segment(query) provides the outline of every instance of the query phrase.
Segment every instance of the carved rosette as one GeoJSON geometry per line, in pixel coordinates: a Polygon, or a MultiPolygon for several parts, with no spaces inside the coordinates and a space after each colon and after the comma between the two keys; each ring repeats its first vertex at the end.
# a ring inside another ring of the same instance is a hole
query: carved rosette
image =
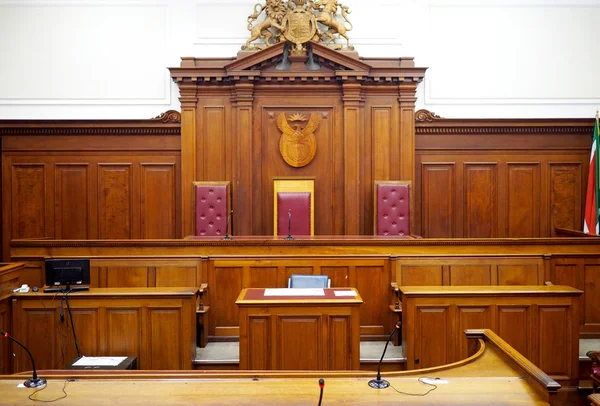
{"type": "MultiPolygon", "coordinates": [[[[292,128],[283,112],[277,118],[277,126],[282,131],[282,135],[280,139],[280,153],[285,162],[289,165],[296,168],[303,167],[309,164],[314,159],[317,149],[317,142],[314,133],[320,124],[321,118],[321,114],[312,113],[307,125],[303,128],[299,125],[295,125],[296,128],[292,128]]],[[[296,113],[289,116],[289,121],[293,122],[302,121],[308,121],[305,115],[296,113]]]]}

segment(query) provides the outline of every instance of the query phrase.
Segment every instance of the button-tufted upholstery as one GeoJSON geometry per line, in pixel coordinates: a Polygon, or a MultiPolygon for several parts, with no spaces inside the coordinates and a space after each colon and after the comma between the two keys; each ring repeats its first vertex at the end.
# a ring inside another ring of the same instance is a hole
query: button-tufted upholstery
{"type": "Polygon", "coordinates": [[[384,181],[376,183],[376,188],[375,207],[376,211],[375,216],[375,235],[404,235],[409,236],[411,232],[411,226],[410,222],[411,214],[410,182],[395,182],[385,183],[384,181]]]}
{"type": "Polygon", "coordinates": [[[200,236],[226,236],[227,218],[229,211],[229,182],[194,182],[196,202],[195,207],[196,211],[195,222],[195,235],[200,236]]]}
{"type": "Polygon", "coordinates": [[[311,193],[307,192],[277,192],[277,236],[288,236],[288,211],[291,210],[291,236],[307,236],[311,235],[311,193]]]}

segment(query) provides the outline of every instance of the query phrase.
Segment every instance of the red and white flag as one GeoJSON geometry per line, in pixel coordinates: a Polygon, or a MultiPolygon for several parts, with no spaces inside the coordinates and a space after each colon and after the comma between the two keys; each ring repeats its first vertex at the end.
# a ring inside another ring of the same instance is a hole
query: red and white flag
{"type": "Polygon", "coordinates": [[[586,233],[600,235],[600,226],[599,222],[600,212],[600,186],[599,182],[600,178],[600,171],[599,150],[600,146],[599,137],[599,120],[597,115],[595,122],[590,159],[586,198],[585,213],[583,231],[586,233]]]}

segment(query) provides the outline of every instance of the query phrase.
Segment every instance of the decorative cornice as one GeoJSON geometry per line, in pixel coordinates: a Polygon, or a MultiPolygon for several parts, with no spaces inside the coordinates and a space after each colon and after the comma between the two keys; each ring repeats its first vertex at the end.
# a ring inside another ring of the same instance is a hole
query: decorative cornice
{"type": "Polygon", "coordinates": [[[442,118],[440,116],[428,110],[424,109],[419,109],[415,114],[415,121],[418,122],[432,122],[437,119],[438,119],[442,118]]]}
{"type": "MultiPolygon", "coordinates": [[[[581,135],[592,135],[592,127],[587,128],[578,126],[540,126],[536,127],[526,126],[505,126],[501,125],[495,126],[488,125],[479,127],[474,126],[472,127],[444,126],[428,127],[416,126],[415,131],[417,135],[498,135],[510,134],[529,135],[568,134],[581,135]]],[[[426,120],[416,120],[423,123],[426,120]]],[[[439,120],[439,118],[434,118],[431,120],[439,120]]]]}
{"type": "MultiPolygon", "coordinates": [[[[3,136],[129,136],[133,135],[152,136],[179,136],[181,131],[179,127],[173,128],[123,128],[113,127],[91,128],[80,127],[80,128],[65,127],[45,128],[23,127],[14,127],[12,128],[0,128],[0,137],[3,136]]],[[[27,126],[26,121],[22,125],[27,126]]]]}
{"type": "Polygon", "coordinates": [[[180,124],[181,122],[181,113],[175,110],[169,110],[152,119],[163,123],[167,123],[180,124]]]}

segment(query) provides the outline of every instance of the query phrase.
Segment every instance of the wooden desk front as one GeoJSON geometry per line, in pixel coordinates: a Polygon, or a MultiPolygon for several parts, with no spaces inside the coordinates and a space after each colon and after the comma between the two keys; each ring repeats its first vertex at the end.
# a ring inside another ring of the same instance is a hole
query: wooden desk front
{"type": "MultiPolygon", "coordinates": [[[[60,405],[74,405],[119,404],[135,406],[158,405],[317,405],[319,396],[318,379],[325,378],[323,405],[396,405],[400,404],[423,405],[557,405],[557,391],[560,386],[491,332],[477,332],[472,335],[477,352],[471,357],[456,364],[424,370],[389,373],[382,374],[394,387],[405,392],[422,394],[432,387],[417,382],[421,376],[438,377],[449,381],[423,397],[399,394],[390,388],[383,390],[371,389],[366,383],[376,375],[372,372],[251,372],[233,371],[229,372],[165,371],[90,372],[84,371],[39,371],[39,376],[48,379],[48,387],[34,397],[48,400],[63,396],[62,388],[67,379],[75,379],[66,383],[65,390],[68,396],[60,401],[60,405]]],[[[0,376],[0,391],[4,403],[14,405],[32,405],[27,397],[35,390],[17,387],[27,376],[0,376]]]]}
{"type": "MultiPolygon", "coordinates": [[[[68,300],[82,354],[86,356],[137,356],[139,369],[163,369],[182,370],[191,369],[196,349],[195,309],[196,293],[192,288],[92,288],[88,291],[69,293],[68,300]]],[[[14,294],[11,305],[13,325],[11,335],[27,346],[33,354],[38,369],[63,368],[77,357],[66,303],[62,300],[63,294],[31,292],[24,294],[14,294]]],[[[14,359],[13,371],[31,370],[29,356],[14,344],[12,349],[17,355],[14,359]]]]}
{"type": "Polygon", "coordinates": [[[239,308],[240,346],[240,370],[360,370],[360,320],[359,307],[363,302],[358,292],[354,288],[323,289],[326,296],[265,296],[265,289],[242,289],[236,303],[239,308]],[[353,291],[353,296],[335,296],[335,291],[353,291]]]}
{"type": "Polygon", "coordinates": [[[567,286],[522,286],[408,287],[400,287],[402,297],[403,309],[402,350],[407,359],[407,369],[425,368],[457,361],[464,358],[468,354],[467,342],[464,338],[463,330],[478,328],[491,329],[532,362],[560,382],[575,386],[578,382],[578,323],[581,291],[567,286]]]}

